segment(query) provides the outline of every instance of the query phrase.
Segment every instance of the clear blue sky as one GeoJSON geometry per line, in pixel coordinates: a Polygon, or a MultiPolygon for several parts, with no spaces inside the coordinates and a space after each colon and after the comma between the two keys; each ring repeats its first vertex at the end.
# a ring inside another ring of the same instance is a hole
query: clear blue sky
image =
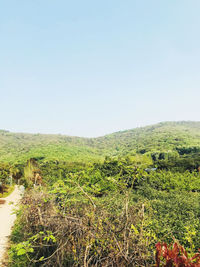
{"type": "Polygon", "coordinates": [[[132,128],[162,121],[177,120],[200,120],[200,0],[169,0],[165,1],[157,0],[72,0],[2,0],[0,6],[0,128],[20,132],[58,133],[82,136],[98,136],[120,130],[132,128]]]}

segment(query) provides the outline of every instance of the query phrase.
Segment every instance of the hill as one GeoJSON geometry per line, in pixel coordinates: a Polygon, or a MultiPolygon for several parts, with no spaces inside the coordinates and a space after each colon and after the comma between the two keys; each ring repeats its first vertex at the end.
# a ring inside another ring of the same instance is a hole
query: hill
{"type": "Polygon", "coordinates": [[[175,150],[181,147],[198,147],[200,144],[200,122],[183,121],[179,122],[164,122],[153,125],[148,126],[124,131],[111,134],[99,139],[99,141],[108,143],[106,144],[116,146],[116,149],[119,150],[126,152],[125,153],[134,151],[138,153],[142,153],[160,151],[166,151],[164,152],[175,150]]]}
{"type": "MultiPolygon", "coordinates": [[[[199,203],[200,197],[200,122],[168,122],[120,132],[93,139],[55,135],[38,135],[16,134],[5,132],[1,132],[1,139],[4,146],[4,157],[13,160],[24,160],[31,157],[37,157],[40,161],[30,160],[25,164],[0,164],[0,177],[3,184],[10,183],[9,174],[28,189],[22,202],[16,223],[11,236],[11,247],[9,253],[11,266],[134,266],[155,266],[155,246],[162,251],[161,243],[171,244],[175,240],[184,247],[174,253],[175,261],[179,255],[182,265],[186,266],[182,259],[188,262],[187,257],[181,257],[180,252],[188,251],[189,258],[199,249],[200,237],[199,203]],[[91,162],[103,159],[105,155],[118,156],[120,157],[107,157],[101,162],[91,162]],[[5,152],[7,144],[12,153],[5,152]]],[[[197,260],[195,255],[192,265],[197,260]]],[[[178,248],[175,243],[173,248],[178,248]]]]}
{"type": "Polygon", "coordinates": [[[32,157],[42,160],[82,161],[95,161],[102,160],[105,156],[134,155],[137,153],[141,154],[164,153],[175,153],[184,154],[200,152],[200,122],[182,121],[184,122],[165,122],[149,126],[118,132],[101,137],[95,138],[90,138],[74,137],[62,135],[13,133],[3,130],[0,131],[0,162],[21,163],[32,157]]]}

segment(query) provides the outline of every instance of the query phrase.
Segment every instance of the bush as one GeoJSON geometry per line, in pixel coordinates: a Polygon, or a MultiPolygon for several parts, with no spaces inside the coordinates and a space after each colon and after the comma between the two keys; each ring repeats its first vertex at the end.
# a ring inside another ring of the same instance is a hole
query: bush
{"type": "MultiPolygon", "coordinates": [[[[60,187],[60,193],[58,187],[55,193],[51,195],[37,190],[30,191],[23,200],[23,211],[19,216],[18,221],[18,225],[24,222],[22,242],[18,242],[12,245],[11,250],[12,266],[25,266],[24,263],[31,266],[131,266],[145,266],[153,263],[153,254],[148,250],[155,242],[155,236],[146,229],[146,220],[144,212],[144,206],[130,206],[128,195],[123,195],[119,196],[113,195],[112,204],[112,209],[108,200],[104,198],[103,202],[94,200],[80,187],[76,193],[78,198],[72,198],[59,204],[63,194],[68,194],[68,188],[60,187]],[[59,202],[56,200],[59,194],[59,202]]],[[[15,237],[16,230],[14,230],[12,240],[16,240],[15,237]]],[[[16,233],[19,237],[19,232],[16,233]]]]}

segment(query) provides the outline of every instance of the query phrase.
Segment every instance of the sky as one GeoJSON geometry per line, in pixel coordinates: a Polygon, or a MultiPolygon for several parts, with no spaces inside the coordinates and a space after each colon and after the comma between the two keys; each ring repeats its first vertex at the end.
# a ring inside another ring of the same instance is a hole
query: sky
{"type": "Polygon", "coordinates": [[[45,133],[57,133],[70,135],[91,137],[100,136],[117,131],[143,126],[163,121],[200,120],[200,0],[169,0],[165,1],[157,0],[69,0],[1,0],[0,5],[0,128],[16,132],[45,133]]]}

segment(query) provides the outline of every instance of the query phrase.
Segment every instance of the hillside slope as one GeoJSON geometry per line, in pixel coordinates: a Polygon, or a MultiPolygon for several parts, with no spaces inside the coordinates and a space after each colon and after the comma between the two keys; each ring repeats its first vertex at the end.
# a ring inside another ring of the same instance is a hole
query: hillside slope
{"type": "Polygon", "coordinates": [[[164,122],[157,124],[153,125],[115,133],[106,136],[98,139],[99,143],[103,143],[105,142],[107,146],[116,146],[117,150],[125,153],[134,151],[138,153],[142,153],[158,151],[166,151],[175,150],[180,147],[200,147],[200,122],[184,122],[164,122]]]}
{"type": "Polygon", "coordinates": [[[179,151],[179,152],[183,154],[185,150],[193,151],[198,151],[200,148],[200,122],[186,122],[165,122],[154,125],[118,132],[98,138],[89,138],[73,137],[61,135],[30,134],[18,133],[12,133],[2,130],[0,132],[0,161],[6,162],[23,162],[32,157],[44,160],[82,161],[94,161],[103,159],[107,155],[112,156],[132,154],[138,153],[143,154],[145,153],[179,151]],[[180,152],[180,148],[184,151],[180,152]]]}

